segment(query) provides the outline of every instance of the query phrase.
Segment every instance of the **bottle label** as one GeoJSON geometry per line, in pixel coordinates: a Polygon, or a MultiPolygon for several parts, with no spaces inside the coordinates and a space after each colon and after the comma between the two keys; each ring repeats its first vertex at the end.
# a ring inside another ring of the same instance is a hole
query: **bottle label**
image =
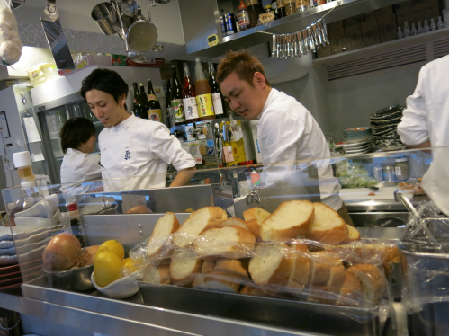
{"type": "Polygon", "coordinates": [[[183,102],[184,104],[185,118],[186,120],[190,120],[199,118],[198,110],[196,101],[195,97],[190,97],[188,98],[184,98],[183,102]]]}
{"type": "Polygon", "coordinates": [[[157,101],[157,96],[154,94],[148,94],[148,101],[153,101],[151,100],[157,101]]]}
{"type": "Polygon", "coordinates": [[[157,109],[153,110],[148,110],[148,119],[151,120],[155,121],[162,122],[162,113],[160,109],[157,109]]]}
{"type": "Polygon", "coordinates": [[[221,100],[220,93],[212,93],[211,96],[212,96],[213,108],[216,116],[217,115],[223,114],[223,110],[221,100]]]}
{"type": "Polygon", "coordinates": [[[181,122],[185,121],[184,111],[184,107],[183,100],[181,99],[175,99],[177,100],[172,100],[171,104],[172,104],[173,111],[175,116],[175,122],[181,122]]]}
{"type": "Polygon", "coordinates": [[[206,93],[208,94],[203,94],[196,96],[196,100],[200,117],[213,116],[214,114],[213,106],[212,104],[211,93],[206,93]]]}
{"type": "Polygon", "coordinates": [[[249,18],[247,12],[242,12],[238,13],[238,24],[240,29],[246,29],[249,24],[249,18]]]}
{"type": "Polygon", "coordinates": [[[284,1],[282,0],[276,0],[276,7],[279,8],[285,7],[284,6],[284,1]]]}
{"type": "Polygon", "coordinates": [[[395,174],[397,175],[401,175],[401,170],[400,166],[396,166],[395,169],[395,174]]]}

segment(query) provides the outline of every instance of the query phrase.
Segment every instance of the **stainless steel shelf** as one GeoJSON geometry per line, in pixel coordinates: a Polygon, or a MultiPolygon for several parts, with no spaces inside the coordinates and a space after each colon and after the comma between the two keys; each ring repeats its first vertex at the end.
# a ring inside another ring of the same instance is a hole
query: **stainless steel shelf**
{"type": "Polygon", "coordinates": [[[397,4],[406,0],[340,0],[331,2],[327,4],[317,6],[301,13],[297,13],[281,19],[262,25],[222,38],[222,43],[209,48],[196,51],[190,54],[196,57],[207,57],[214,58],[224,55],[226,51],[230,49],[235,50],[242,48],[246,48],[257,45],[261,43],[272,41],[272,34],[278,34],[289,33],[301,30],[320,19],[324,15],[328,13],[325,17],[325,22],[328,23],[345,19],[349,17],[378,9],[388,5],[397,4]]]}

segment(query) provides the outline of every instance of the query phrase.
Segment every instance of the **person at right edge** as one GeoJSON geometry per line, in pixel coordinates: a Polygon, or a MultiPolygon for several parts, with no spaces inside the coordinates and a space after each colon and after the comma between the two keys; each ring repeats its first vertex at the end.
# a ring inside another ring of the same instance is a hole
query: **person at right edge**
{"type": "Polygon", "coordinates": [[[404,111],[398,130],[402,142],[410,148],[426,148],[432,146],[432,150],[433,162],[424,176],[422,183],[423,188],[439,209],[449,216],[449,204],[447,201],[449,198],[449,172],[448,165],[449,149],[444,147],[449,145],[449,82],[447,78],[447,72],[449,69],[449,56],[434,60],[421,68],[418,77],[418,83],[413,94],[406,99],[407,107],[404,111]]]}
{"type": "Polygon", "coordinates": [[[319,180],[319,187],[321,202],[333,209],[343,218],[348,225],[353,225],[344,203],[337,194],[341,187],[334,175],[328,161],[330,154],[327,142],[321,129],[309,111],[299,102],[294,98],[273,88],[266,79],[264,67],[258,59],[241,50],[237,52],[227,52],[226,57],[222,59],[218,67],[217,79],[219,83],[222,94],[229,103],[230,109],[249,120],[259,120],[257,132],[263,163],[266,167],[267,181],[281,180],[295,173],[297,169],[295,162],[302,160],[313,160],[317,164],[319,180]]]}

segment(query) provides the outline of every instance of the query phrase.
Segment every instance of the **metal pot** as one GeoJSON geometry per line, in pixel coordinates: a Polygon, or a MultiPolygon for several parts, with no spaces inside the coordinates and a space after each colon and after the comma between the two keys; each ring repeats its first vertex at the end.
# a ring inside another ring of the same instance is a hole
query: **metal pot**
{"type": "Polygon", "coordinates": [[[117,13],[113,7],[110,3],[104,2],[106,3],[101,3],[96,5],[92,11],[91,15],[105,35],[112,35],[116,33],[120,32],[121,29],[120,24],[117,19],[117,13]]]}

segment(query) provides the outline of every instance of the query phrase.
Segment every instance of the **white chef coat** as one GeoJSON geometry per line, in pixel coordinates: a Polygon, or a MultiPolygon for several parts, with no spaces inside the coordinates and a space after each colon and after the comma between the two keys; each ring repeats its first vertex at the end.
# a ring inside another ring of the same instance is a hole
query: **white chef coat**
{"type": "Polygon", "coordinates": [[[67,152],[63,159],[60,169],[61,190],[64,194],[64,196],[68,204],[75,202],[75,195],[85,192],[92,187],[92,183],[83,183],[90,181],[101,180],[102,176],[102,168],[100,164],[101,158],[99,154],[87,154],[72,148],[67,148],[67,152]]]}
{"type": "Polygon", "coordinates": [[[166,186],[166,176],[167,164],[173,164],[177,171],[196,166],[194,158],[183,149],[178,139],[171,135],[166,126],[156,121],[140,119],[131,114],[129,118],[114,127],[103,129],[99,136],[99,144],[101,152],[101,161],[103,168],[102,172],[105,190],[135,190],[153,188],[161,188],[166,186]]]}
{"type": "Polygon", "coordinates": [[[266,167],[266,182],[281,180],[290,175],[299,172],[299,160],[316,160],[312,163],[317,164],[319,179],[319,188],[321,201],[337,211],[343,204],[337,192],[342,188],[334,176],[329,161],[330,154],[327,142],[318,124],[307,109],[294,98],[284,93],[272,88],[263,110],[258,117],[260,121],[257,128],[257,137],[259,142],[263,163],[266,167]]]}
{"type": "Polygon", "coordinates": [[[417,86],[414,93],[407,98],[407,107],[404,111],[398,129],[402,142],[410,146],[414,146],[419,145],[429,140],[432,147],[440,147],[436,149],[432,150],[433,162],[429,169],[423,177],[423,187],[429,196],[444,213],[449,216],[449,204],[447,200],[449,196],[449,148],[441,148],[440,146],[449,146],[449,82],[447,77],[449,72],[449,56],[435,60],[422,67],[419,73],[417,86]]]}

